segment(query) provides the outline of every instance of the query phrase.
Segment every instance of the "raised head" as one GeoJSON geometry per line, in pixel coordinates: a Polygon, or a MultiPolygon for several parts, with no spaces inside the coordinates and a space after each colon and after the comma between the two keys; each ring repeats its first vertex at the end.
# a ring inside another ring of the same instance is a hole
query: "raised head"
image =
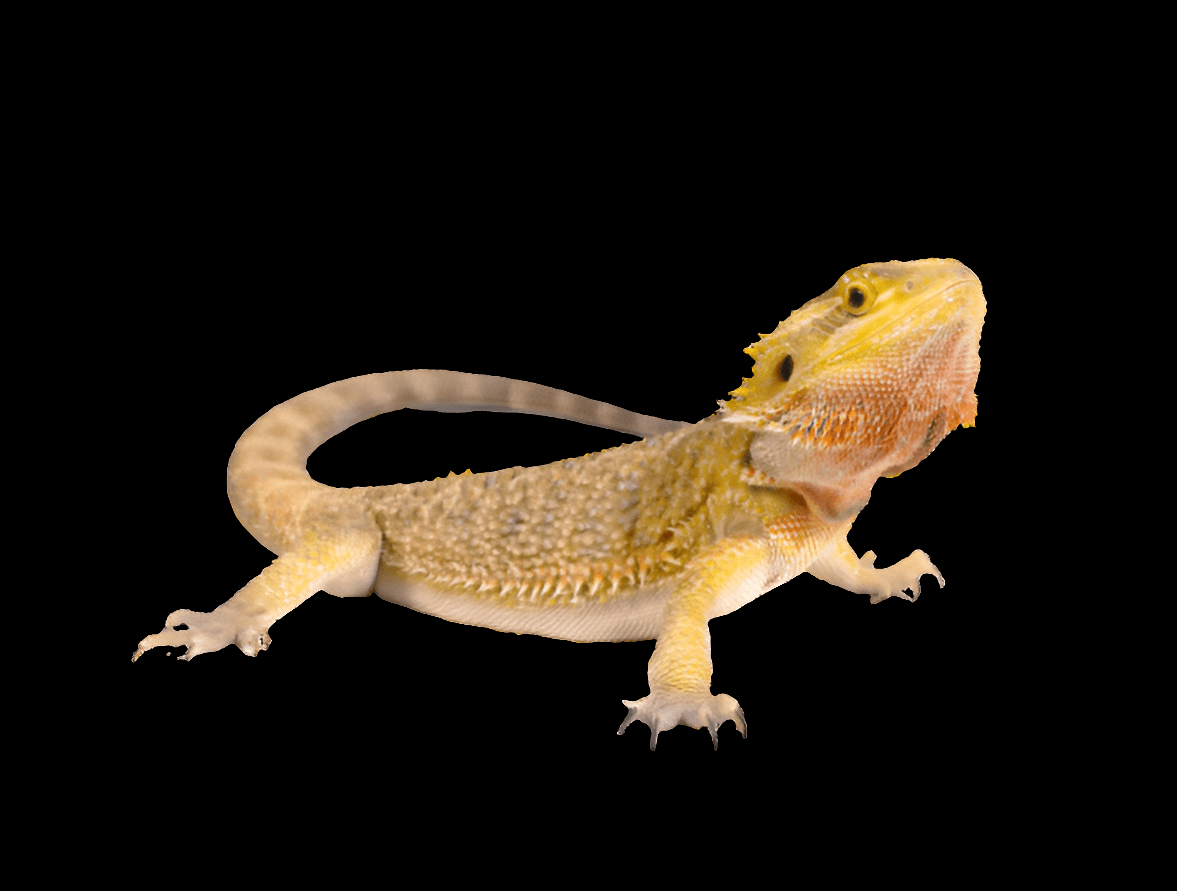
{"type": "Polygon", "coordinates": [[[755,359],[753,374],[721,406],[721,419],[757,430],[751,449],[752,476],[767,485],[787,486],[803,493],[815,513],[832,522],[852,517],[865,505],[876,478],[896,475],[918,464],[954,427],[973,425],[977,408],[974,390],[979,371],[979,340],[986,307],[979,279],[966,266],[952,259],[929,259],[910,262],[871,263],[847,271],[828,292],[807,302],[746,351],[755,359]]]}

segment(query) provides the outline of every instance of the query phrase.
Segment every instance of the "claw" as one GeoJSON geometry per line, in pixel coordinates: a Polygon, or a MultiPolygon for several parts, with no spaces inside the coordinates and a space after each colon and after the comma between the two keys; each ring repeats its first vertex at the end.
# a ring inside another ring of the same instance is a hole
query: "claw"
{"type": "Polygon", "coordinates": [[[187,647],[186,652],[177,659],[187,662],[198,655],[219,650],[233,643],[247,655],[253,656],[269,647],[271,640],[265,628],[260,626],[252,615],[239,615],[225,603],[210,613],[181,609],[170,614],[162,631],[144,638],[132,658],[133,663],[146,651],[158,646],[187,647]]]}
{"type": "Polygon", "coordinates": [[[647,724],[651,729],[650,750],[655,751],[659,733],[680,724],[697,729],[707,728],[711,736],[714,750],[718,750],[718,728],[728,720],[732,720],[745,739],[747,726],[742,709],[734,698],[725,694],[713,695],[709,693],[687,693],[674,691],[654,693],[637,701],[622,701],[629,710],[617,733],[621,736],[630,724],[636,720],[647,724]]]}

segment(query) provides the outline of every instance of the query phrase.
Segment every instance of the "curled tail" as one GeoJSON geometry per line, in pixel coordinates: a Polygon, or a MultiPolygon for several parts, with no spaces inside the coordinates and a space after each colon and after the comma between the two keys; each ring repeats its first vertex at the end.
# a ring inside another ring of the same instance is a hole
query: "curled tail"
{"type": "Polygon", "coordinates": [[[368,595],[374,588],[382,551],[382,533],[366,502],[366,489],[337,489],[315,482],[306,471],[306,460],[319,445],[359,421],[402,408],[460,411],[481,410],[523,412],[558,417],[645,436],[671,431],[682,424],[644,416],[558,390],[510,379],[444,371],[417,370],[359,376],[306,392],[268,411],[241,436],[228,463],[228,491],[235,514],[252,535],[280,557],[211,613],[180,609],[170,614],[161,632],[143,637],[132,659],[156,647],[186,646],[184,660],[234,644],[250,656],[270,646],[269,626],[321,589],[340,597],[368,595]]]}
{"type": "Polygon", "coordinates": [[[303,393],[271,409],[246,430],[237,442],[228,464],[227,483],[231,504],[238,519],[259,542],[278,555],[291,548],[309,506],[330,493],[337,499],[340,491],[312,480],[306,469],[307,458],[323,443],[358,422],[404,408],[452,412],[480,410],[528,413],[564,419],[645,437],[658,435],[679,428],[685,424],[643,415],[557,389],[507,378],[438,370],[414,370],[371,374],[350,378],[303,393]]]}

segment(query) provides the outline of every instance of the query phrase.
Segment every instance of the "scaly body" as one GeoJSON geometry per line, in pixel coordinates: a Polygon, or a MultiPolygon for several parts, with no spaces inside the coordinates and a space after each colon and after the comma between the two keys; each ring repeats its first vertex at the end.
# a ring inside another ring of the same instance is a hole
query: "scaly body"
{"type": "Polygon", "coordinates": [[[955,260],[864,265],[846,273],[829,292],[807,303],[748,351],[756,360],[753,374],[714,415],[695,424],[662,421],[525,382],[442,371],[391,372],[349,379],[303,394],[268,412],[241,437],[230,460],[227,487],[238,519],[279,558],[213,613],[174,612],[161,633],[144,638],[134,658],[157,645],[187,645],[186,659],[234,643],[250,656],[269,646],[268,626],[320,589],[341,596],[378,596],[451,621],[578,641],[658,639],[648,672],[650,695],[633,703],[620,732],[634,719],[650,724],[652,748],[659,732],[680,723],[712,731],[729,718],[744,732],[743,713],[732,696],[712,695],[709,619],[728,613],[804,571],[873,600],[916,597],[922,573],[944,580],[921,550],[888,569],[874,568],[872,552],[857,558],[845,538],[878,476],[893,476],[920,462],[951,429],[974,422],[979,339],[985,306],[978,279],[955,260]],[[340,490],[317,483],[305,472],[306,459],[319,444],[362,419],[404,407],[452,411],[483,409],[552,415],[647,436],[640,442],[544,466],[456,476],[414,484],[340,490]]]}

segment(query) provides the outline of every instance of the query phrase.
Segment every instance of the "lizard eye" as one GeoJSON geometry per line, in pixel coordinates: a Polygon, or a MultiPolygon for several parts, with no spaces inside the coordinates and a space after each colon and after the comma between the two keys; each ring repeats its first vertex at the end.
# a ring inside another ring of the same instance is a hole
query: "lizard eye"
{"type": "Polygon", "coordinates": [[[842,308],[850,314],[856,316],[860,316],[869,310],[875,301],[877,295],[873,286],[868,282],[861,280],[853,279],[845,284],[842,294],[842,308]]]}
{"type": "Polygon", "coordinates": [[[794,364],[791,355],[786,355],[779,368],[779,374],[782,381],[788,381],[793,371],[793,366],[794,364]]]}

